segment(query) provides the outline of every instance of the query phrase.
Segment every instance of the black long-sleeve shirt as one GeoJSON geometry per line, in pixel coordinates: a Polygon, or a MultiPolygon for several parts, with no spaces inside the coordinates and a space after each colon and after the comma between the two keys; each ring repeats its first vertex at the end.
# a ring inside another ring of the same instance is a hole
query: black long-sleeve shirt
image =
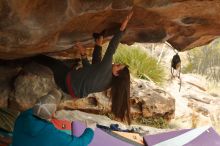
{"type": "Polygon", "coordinates": [[[109,44],[105,54],[101,62],[96,64],[88,65],[78,70],[75,70],[71,71],[70,76],[70,80],[72,88],[76,97],[84,97],[91,93],[104,91],[110,87],[112,78],[112,62],[113,56],[119,44],[122,37],[123,33],[124,32],[120,31],[118,33],[114,35],[109,44]]]}
{"type": "Polygon", "coordinates": [[[100,63],[102,59],[102,47],[96,44],[94,47],[94,50],[92,56],[92,64],[100,63]]]}

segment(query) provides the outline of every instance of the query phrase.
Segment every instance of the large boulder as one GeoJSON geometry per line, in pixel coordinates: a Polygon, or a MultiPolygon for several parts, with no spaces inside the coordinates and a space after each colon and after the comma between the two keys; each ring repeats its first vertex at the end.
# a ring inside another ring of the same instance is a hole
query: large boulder
{"type": "Polygon", "coordinates": [[[10,100],[11,104],[12,107],[16,107],[20,110],[25,110],[32,107],[35,103],[37,99],[45,95],[51,90],[54,88],[56,88],[56,86],[54,82],[52,72],[47,68],[43,66],[36,63],[28,63],[19,74],[15,80],[14,85],[14,90],[11,101],[10,100]]]}
{"type": "MultiPolygon", "coordinates": [[[[101,31],[106,29],[106,36],[112,36],[115,32],[122,21],[132,8],[134,12],[134,16],[130,22],[126,33],[122,41],[124,43],[131,44],[134,42],[156,42],[167,41],[176,48],[181,51],[209,43],[220,35],[219,15],[220,1],[216,0],[209,1],[207,0],[200,1],[192,0],[123,0],[120,1],[116,0],[44,0],[24,0],[20,1],[16,0],[0,0],[0,58],[5,59],[10,59],[19,58],[45,52],[56,52],[66,50],[72,47],[77,41],[81,41],[84,46],[91,47],[93,43],[92,33],[101,31]]],[[[60,55],[69,56],[67,52],[60,55]]]]}
{"type": "Polygon", "coordinates": [[[192,128],[209,125],[214,127],[218,130],[220,130],[220,106],[219,108],[220,102],[220,97],[216,97],[211,95],[207,90],[208,89],[207,84],[208,83],[204,81],[206,80],[200,76],[198,76],[190,74],[182,74],[181,77],[181,90],[179,93],[179,83],[180,83],[179,79],[175,78],[167,84],[166,89],[171,95],[175,97],[176,101],[176,107],[175,116],[171,123],[174,127],[183,128],[192,128]]]}
{"type": "Polygon", "coordinates": [[[131,84],[131,101],[133,110],[131,111],[137,111],[135,110],[139,109],[138,111],[140,112],[143,117],[158,117],[156,116],[162,117],[168,120],[169,120],[174,117],[175,109],[175,99],[167,92],[166,91],[155,84],[151,82],[144,80],[133,78],[131,84]]]}

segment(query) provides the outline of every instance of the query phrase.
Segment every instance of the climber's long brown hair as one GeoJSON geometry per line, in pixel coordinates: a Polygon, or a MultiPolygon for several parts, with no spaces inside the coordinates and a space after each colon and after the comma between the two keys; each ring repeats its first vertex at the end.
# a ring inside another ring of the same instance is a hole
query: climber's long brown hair
{"type": "Polygon", "coordinates": [[[127,119],[127,120],[129,124],[131,123],[130,116],[130,104],[129,100],[130,96],[130,75],[129,70],[127,66],[126,66],[121,70],[120,69],[119,74],[118,76],[114,76],[112,80],[111,95],[112,103],[111,110],[115,116],[121,119],[122,120],[127,119]]]}

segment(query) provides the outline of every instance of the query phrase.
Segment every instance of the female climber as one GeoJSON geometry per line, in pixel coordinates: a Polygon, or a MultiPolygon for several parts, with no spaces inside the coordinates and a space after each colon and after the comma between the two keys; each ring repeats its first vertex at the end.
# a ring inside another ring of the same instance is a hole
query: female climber
{"type": "Polygon", "coordinates": [[[101,61],[101,47],[103,38],[102,34],[96,35],[98,34],[92,36],[95,38],[95,48],[93,54],[93,62],[91,65],[88,60],[85,53],[85,49],[78,43],[76,45],[80,50],[82,58],[83,68],[76,70],[72,70],[66,66],[63,62],[44,55],[39,55],[34,59],[39,63],[45,65],[50,68],[53,72],[55,81],[58,86],[65,92],[69,94],[74,98],[79,98],[86,97],[88,94],[98,92],[104,91],[110,88],[111,90],[111,102],[112,100],[111,110],[114,115],[122,120],[126,119],[130,124],[130,105],[129,101],[130,95],[130,75],[129,70],[127,66],[123,64],[112,64],[113,56],[118,46],[126,28],[128,23],[132,16],[134,12],[130,12],[122,23],[119,30],[113,37],[110,41],[104,56],[101,61]]]}

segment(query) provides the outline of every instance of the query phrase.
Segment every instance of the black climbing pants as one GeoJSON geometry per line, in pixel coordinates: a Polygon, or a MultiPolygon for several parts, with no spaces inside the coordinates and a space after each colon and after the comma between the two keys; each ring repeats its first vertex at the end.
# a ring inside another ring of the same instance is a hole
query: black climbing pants
{"type": "Polygon", "coordinates": [[[64,92],[68,93],[68,91],[66,85],[66,79],[67,73],[71,70],[66,64],[59,60],[45,55],[38,55],[34,57],[33,56],[33,60],[40,64],[44,65],[51,69],[54,75],[54,79],[56,83],[64,92]]]}

